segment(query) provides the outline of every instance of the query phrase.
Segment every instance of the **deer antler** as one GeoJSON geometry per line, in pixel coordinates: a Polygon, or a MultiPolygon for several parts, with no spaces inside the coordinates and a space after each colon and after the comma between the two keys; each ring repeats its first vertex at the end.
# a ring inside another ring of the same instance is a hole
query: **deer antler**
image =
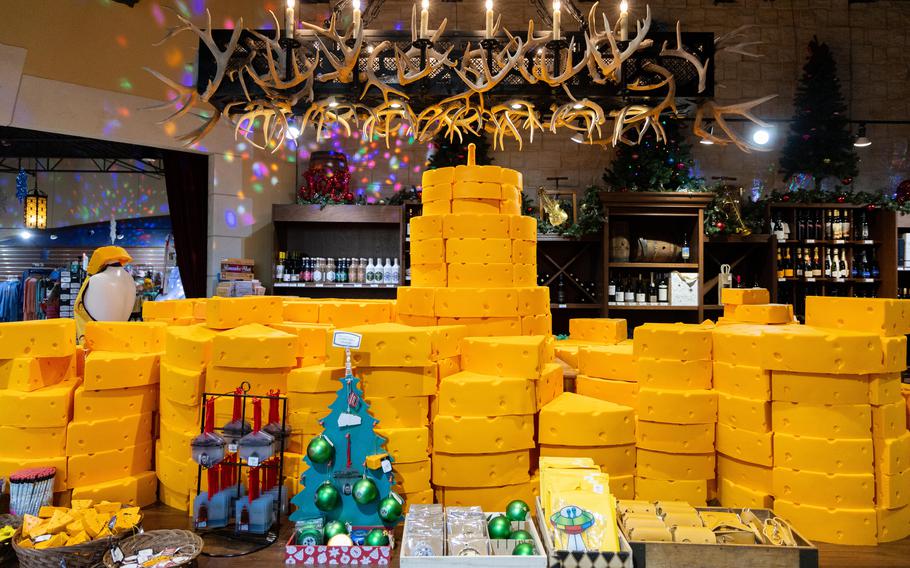
{"type": "MultiPolygon", "coordinates": [[[[588,65],[588,57],[582,58],[576,65],[572,66],[572,55],[575,43],[574,37],[572,38],[566,51],[564,61],[561,67],[563,70],[559,75],[555,76],[551,75],[544,53],[537,53],[535,57],[535,63],[532,69],[534,76],[541,81],[546,82],[550,87],[562,86],[571,97],[571,93],[568,89],[567,81],[577,74],[588,65]]],[[[554,56],[554,65],[558,62],[554,56]]]]}
{"type": "Polygon", "coordinates": [[[579,101],[573,101],[561,106],[554,110],[550,120],[550,131],[554,133],[560,128],[566,128],[579,132],[584,132],[589,140],[593,143],[595,129],[599,138],[601,134],[601,126],[606,120],[603,108],[596,103],[587,99],[579,101]],[[583,122],[584,126],[578,125],[579,120],[583,122]]]}
{"type": "Polygon", "coordinates": [[[176,33],[185,29],[191,30],[196,34],[209,50],[216,62],[216,69],[214,77],[210,80],[206,89],[200,96],[200,100],[207,102],[219,87],[226,73],[230,59],[236,49],[243,30],[243,18],[239,19],[233,31],[229,42],[224,50],[219,49],[212,36],[212,19],[210,11],[206,8],[207,20],[207,30],[204,32],[189,20],[175,12],[176,16],[184,25],[176,33]]]}
{"type": "MultiPolygon", "coordinates": [[[[269,71],[262,76],[258,75],[252,65],[252,56],[243,69],[248,73],[255,83],[268,92],[289,90],[306,81],[309,82],[304,90],[308,100],[312,99],[313,82],[315,70],[318,66],[320,59],[319,50],[316,51],[315,58],[312,62],[303,54],[306,65],[302,71],[299,65],[297,51],[286,52],[279,42],[281,38],[281,27],[274,12],[270,11],[276,27],[274,38],[269,38],[254,30],[250,30],[251,35],[266,43],[265,54],[269,71]],[[288,56],[291,56],[291,77],[283,78],[288,56]],[[273,54],[277,54],[277,60],[273,54]]],[[[255,50],[251,49],[251,55],[255,55],[255,50]]],[[[245,83],[243,87],[246,94],[245,83]]]]}
{"type": "Polygon", "coordinates": [[[636,35],[621,52],[619,48],[614,34],[606,14],[602,14],[604,29],[601,33],[597,31],[596,12],[599,3],[594,3],[588,14],[589,32],[585,35],[589,60],[588,68],[593,80],[599,84],[603,84],[607,81],[619,82],[621,76],[622,64],[627,60],[637,51],[651,46],[653,42],[645,37],[649,31],[651,23],[650,7],[646,5],[646,17],[640,21],[636,21],[636,35]],[[612,54],[611,60],[608,64],[600,53],[599,48],[604,42],[608,43],[612,54]]]}
{"type": "Polygon", "coordinates": [[[507,136],[515,139],[519,145],[519,151],[523,146],[523,138],[520,133],[520,129],[529,130],[529,141],[533,143],[534,130],[543,130],[543,126],[539,120],[533,104],[523,101],[513,99],[490,109],[487,113],[490,121],[495,128],[487,126],[487,130],[493,130],[493,147],[496,148],[498,142],[500,149],[504,150],[504,140],[507,136]]]}
{"type": "Polygon", "coordinates": [[[525,52],[522,40],[507,33],[509,39],[501,50],[492,54],[491,58],[499,69],[497,73],[493,74],[487,59],[487,51],[481,46],[471,50],[471,43],[467,44],[462,61],[461,68],[455,66],[453,70],[472,91],[482,93],[490,91],[497,85],[510,73],[513,68],[524,60],[525,52]],[[479,63],[481,67],[479,71],[475,68],[475,63],[479,63]]]}
{"type": "Polygon", "coordinates": [[[745,31],[758,26],[749,24],[739,27],[715,39],[715,53],[726,52],[735,53],[747,57],[758,58],[764,55],[748,51],[745,48],[764,44],[766,42],[760,41],[745,42],[733,43],[738,40],[745,37],[745,31]]]}
{"type": "Polygon", "coordinates": [[[366,80],[366,84],[360,98],[363,99],[371,87],[379,89],[382,94],[384,102],[388,102],[390,93],[404,100],[409,98],[405,93],[390,86],[378,78],[375,73],[374,69],[377,65],[377,61],[381,53],[390,48],[393,44],[389,41],[383,41],[374,48],[367,58],[364,74],[366,80]]]}
{"type": "Polygon", "coordinates": [[[288,130],[288,123],[287,118],[291,113],[290,106],[285,102],[275,102],[267,100],[255,100],[245,106],[243,113],[236,119],[235,138],[242,136],[251,144],[260,149],[267,149],[270,145],[274,147],[270,152],[275,153],[282,146],[288,130]],[[263,135],[263,145],[257,143],[254,136],[257,128],[257,122],[260,118],[262,122],[261,130],[263,135]]]}
{"type": "MultiPolygon", "coordinates": [[[[403,86],[420,80],[431,75],[443,67],[453,65],[448,57],[454,47],[450,46],[444,53],[430,47],[427,51],[427,65],[421,69],[419,62],[421,51],[414,44],[417,40],[417,20],[416,3],[412,8],[412,41],[411,46],[406,52],[395,46],[399,86],[403,86]]],[[[443,33],[447,24],[447,19],[443,19],[439,28],[435,30],[430,39],[431,45],[436,45],[443,33]]]]}
{"type": "Polygon", "coordinates": [[[752,100],[724,106],[719,106],[708,100],[698,107],[692,132],[703,139],[709,140],[717,144],[725,145],[731,143],[744,152],[749,153],[753,150],[758,151],[770,151],[771,148],[754,145],[747,140],[737,134],[725,120],[727,116],[740,116],[749,120],[759,126],[767,128],[770,124],[758,118],[752,113],[752,109],[776,97],[776,94],[752,100]],[[706,112],[710,113],[715,123],[726,136],[721,137],[711,133],[703,128],[704,116],[706,112]]]}
{"type": "MultiPolygon", "coordinates": [[[[534,35],[534,21],[529,19],[527,38],[516,55],[516,65],[521,75],[530,84],[538,83],[538,78],[528,69],[524,61],[528,54],[535,54],[552,39],[551,33],[545,33],[539,37],[534,35]]],[[[516,39],[508,31],[504,29],[507,36],[510,41],[516,39]]]]}
{"type": "Polygon", "coordinates": [[[694,67],[698,75],[699,80],[698,85],[698,93],[704,91],[706,84],[706,74],[710,59],[706,59],[703,63],[695,56],[684,49],[681,39],[681,26],[679,21],[676,22],[676,43],[677,47],[674,49],[667,49],[667,41],[663,43],[661,51],[659,55],[666,57],[676,57],[684,59],[694,67]]]}
{"type": "Polygon", "coordinates": [[[342,37],[336,30],[336,17],[334,13],[330,19],[329,28],[323,28],[304,21],[300,22],[303,26],[316,34],[320,49],[335,71],[319,75],[317,79],[322,82],[326,82],[336,80],[343,83],[351,83],[357,65],[363,41],[363,34],[358,34],[353,44],[349,46],[348,41],[354,34],[353,24],[342,37]],[[341,59],[326,45],[325,40],[331,41],[341,53],[341,59]]]}

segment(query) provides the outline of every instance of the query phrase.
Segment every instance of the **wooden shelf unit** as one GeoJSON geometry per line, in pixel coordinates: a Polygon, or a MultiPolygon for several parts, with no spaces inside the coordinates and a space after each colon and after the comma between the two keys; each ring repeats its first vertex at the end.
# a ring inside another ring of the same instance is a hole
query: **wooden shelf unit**
{"type": "Polygon", "coordinates": [[[603,239],[600,234],[574,238],[548,234],[537,234],[537,259],[538,285],[550,287],[551,309],[554,333],[568,333],[568,322],[570,318],[598,316],[603,310],[604,293],[603,278],[603,256],[601,250],[603,239]],[[564,302],[558,302],[557,288],[561,277],[566,297],[564,302]],[[589,291],[593,282],[593,293],[589,291]]]}
{"type": "Polygon", "coordinates": [[[678,271],[698,273],[699,304],[694,306],[648,305],[610,305],[604,301],[602,314],[606,317],[626,317],[631,328],[647,321],[678,321],[701,322],[704,318],[705,262],[705,239],[703,227],[705,209],[713,197],[712,193],[654,192],[602,192],[600,196],[604,209],[605,221],[603,237],[604,290],[614,276],[629,276],[639,272],[645,277],[655,271],[669,272],[678,271]],[[681,244],[681,237],[685,235],[690,245],[690,257],[688,261],[657,263],[628,261],[614,261],[611,257],[611,238],[615,232],[618,221],[628,223],[630,241],[634,250],[635,239],[641,237],[660,238],[681,244]]]}
{"type": "Polygon", "coordinates": [[[705,284],[703,298],[706,310],[721,309],[718,284],[721,266],[725,264],[730,265],[735,285],[737,285],[736,277],[740,277],[739,285],[743,287],[756,286],[771,289],[775,284],[776,271],[773,266],[776,252],[772,236],[768,234],[753,234],[748,236],[736,235],[725,235],[706,237],[705,244],[705,284]]]}
{"type": "Polygon", "coordinates": [[[771,238],[770,264],[773,275],[769,288],[773,302],[793,304],[795,314],[803,319],[805,310],[805,296],[810,295],[835,296],[850,296],[873,293],[876,297],[897,298],[898,285],[897,246],[898,233],[896,213],[878,208],[871,210],[864,205],[832,203],[769,203],[766,210],[766,219],[773,231],[774,219],[779,218],[790,227],[789,239],[782,241],[771,238]],[[795,250],[799,248],[819,249],[819,255],[823,264],[829,248],[843,252],[850,269],[860,257],[860,251],[867,251],[867,258],[871,263],[873,252],[881,274],[876,278],[852,277],[841,278],[815,277],[781,277],[778,273],[777,253],[785,254],[789,248],[791,260],[795,260],[795,250]],[[805,213],[826,212],[836,209],[850,221],[851,233],[846,239],[819,239],[797,238],[797,223],[799,216],[805,213]],[[869,225],[869,239],[857,240],[854,236],[854,229],[864,215],[869,225]]]}
{"type": "Polygon", "coordinates": [[[274,231],[274,259],[278,258],[278,251],[295,251],[306,257],[359,258],[398,258],[401,267],[399,283],[383,285],[342,283],[338,284],[326,282],[321,284],[303,282],[275,283],[273,293],[277,295],[299,295],[323,297],[364,298],[394,298],[397,287],[405,285],[405,257],[407,229],[405,211],[402,206],[380,205],[334,205],[323,207],[316,205],[274,204],[272,212],[274,231]]]}

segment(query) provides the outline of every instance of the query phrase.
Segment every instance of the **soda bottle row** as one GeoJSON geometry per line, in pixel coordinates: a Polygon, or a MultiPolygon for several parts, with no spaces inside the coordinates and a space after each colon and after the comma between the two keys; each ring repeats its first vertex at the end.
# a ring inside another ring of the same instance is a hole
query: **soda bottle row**
{"type": "Polygon", "coordinates": [[[398,285],[400,276],[400,266],[397,259],[386,258],[384,264],[381,258],[377,258],[375,262],[370,258],[301,257],[298,253],[287,253],[281,252],[276,266],[275,281],[290,282],[321,283],[356,283],[398,285]]]}

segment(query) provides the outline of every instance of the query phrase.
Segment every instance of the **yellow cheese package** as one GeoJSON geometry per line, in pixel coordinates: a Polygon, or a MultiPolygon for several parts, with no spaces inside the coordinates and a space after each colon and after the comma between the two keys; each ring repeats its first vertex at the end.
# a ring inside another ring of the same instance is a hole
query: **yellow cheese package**
{"type": "Polygon", "coordinates": [[[554,544],[557,550],[584,551],[619,552],[619,538],[616,520],[615,499],[608,491],[597,493],[590,491],[569,491],[555,496],[556,511],[548,518],[555,533],[554,544]]]}

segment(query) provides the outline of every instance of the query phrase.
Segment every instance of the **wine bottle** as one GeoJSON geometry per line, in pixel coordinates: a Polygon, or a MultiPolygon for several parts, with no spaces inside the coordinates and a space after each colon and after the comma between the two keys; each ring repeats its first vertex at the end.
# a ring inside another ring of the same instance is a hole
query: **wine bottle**
{"type": "Polygon", "coordinates": [[[814,238],[818,240],[823,240],[823,233],[822,210],[815,210],[814,233],[814,238]]]}
{"type": "Polygon", "coordinates": [[[684,262],[688,262],[690,258],[690,248],[688,239],[687,235],[684,235],[681,250],[681,257],[684,262]]]}
{"type": "Polygon", "coordinates": [[[776,214],[772,225],[772,229],[775,236],[778,241],[783,241],[786,239],[786,235],[784,229],[780,214],[776,214]]]}
{"type": "Polygon", "coordinates": [[[613,303],[616,298],[616,278],[611,276],[608,286],[608,302],[613,303]]]}
{"type": "Polygon", "coordinates": [[[633,278],[629,277],[624,287],[624,299],[625,303],[630,304],[635,304],[635,290],[633,278]]]}
{"type": "Polygon", "coordinates": [[[850,239],[852,234],[852,229],[851,225],[850,212],[849,210],[843,210],[841,222],[841,239],[850,239]]]}
{"type": "Polygon", "coordinates": [[[819,251],[818,247],[814,247],[813,254],[812,268],[813,276],[818,277],[822,277],[822,266],[819,255],[819,251]]]}
{"type": "Polygon", "coordinates": [[[806,239],[806,224],[805,213],[802,211],[797,211],[797,240],[802,241],[806,239]]]}
{"type": "Polygon", "coordinates": [[[658,291],[654,281],[654,274],[652,271],[650,274],[650,279],[648,287],[648,303],[651,305],[656,305],[658,302],[658,291]]]}
{"type": "Polygon", "coordinates": [[[877,262],[875,250],[873,248],[871,252],[870,270],[870,274],[872,278],[879,278],[880,274],[880,270],[877,262]]]}
{"type": "Polygon", "coordinates": [[[623,287],[623,282],[622,278],[618,278],[615,282],[614,289],[614,293],[613,302],[619,304],[623,304],[625,297],[623,287]]]}
{"type": "Polygon", "coordinates": [[[635,301],[637,304],[642,305],[646,304],[647,300],[647,294],[645,289],[643,277],[640,273],[639,275],[636,288],[635,301]]]}
{"type": "Polygon", "coordinates": [[[777,255],[777,278],[783,278],[785,271],[784,263],[781,250],[778,248],[777,255]]]}
{"type": "Polygon", "coordinates": [[[566,296],[564,280],[562,274],[560,274],[558,279],[557,292],[557,304],[566,304],[566,296]]]}
{"type": "Polygon", "coordinates": [[[866,251],[862,250],[861,256],[859,272],[862,278],[871,278],[871,270],[867,260],[866,251]]]}
{"type": "Polygon", "coordinates": [[[785,272],[784,277],[789,278],[794,277],[795,271],[793,261],[791,254],[791,250],[788,246],[785,251],[785,272]]]}
{"type": "Polygon", "coordinates": [[[804,267],[802,257],[802,249],[797,247],[796,252],[795,264],[796,264],[795,271],[795,275],[798,279],[804,276],[804,267]]]}
{"type": "Polygon", "coordinates": [[[833,277],[832,269],[832,265],[831,250],[827,249],[825,258],[824,271],[824,276],[828,278],[833,277]]]}
{"type": "Polygon", "coordinates": [[[668,303],[668,287],[667,278],[661,277],[658,287],[658,302],[664,304],[668,303]]]}
{"type": "Polygon", "coordinates": [[[868,221],[865,212],[862,212],[862,222],[860,230],[861,232],[861,239],[865,240],[869,239],[869,234],[870,234],[868,221]]]}

